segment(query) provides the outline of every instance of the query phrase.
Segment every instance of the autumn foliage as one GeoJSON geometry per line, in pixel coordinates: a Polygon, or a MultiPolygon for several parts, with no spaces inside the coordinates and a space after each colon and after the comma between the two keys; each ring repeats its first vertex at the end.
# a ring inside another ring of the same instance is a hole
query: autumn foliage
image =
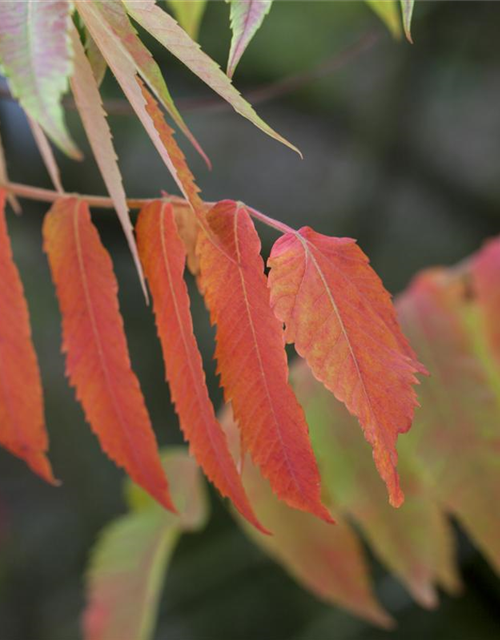
{"type": "MultiPolygon", "coordinates": [[[[489,506],[497,500],[498,434],[493,423],[498,407],[500,242],[494,239],[460,268],[432,270],[417,277],[395,305],[355,239],[324,236],[307,226],[297,230],[238,201],[205,202],[174,133],[181,131],[209,166],[210,161],[178,112],[158,65],[136,31],[137,23],[240,114],[276,141],[299,151],[264,121],[234,87],[231,80],[241,56],[270,9],[271,1],[231,3],[232,42],[226,74],[193,40],[200,19],[176,9],[181,25],[152,0],[52,1],[36,3],[0,2],[0,59],[13,94],[26,111],[56,190],[43,224],[43,241],[61,314],[62,342],[68,380],[103,451],[132,478],[130,510],[103,538],[93,558],[84,626],[87,640],[139,640],[151,627],[162,570],[181,532],[201,528],[207,513],[196,464],[223,497],[228,498],[248,534],[313,592],[387,628],[393,622],[373,595],[357,526],[376,553],[424,606],[434,606],[438,585],[454,594],[461,586],[454,564],[447,514],[459,519],[498,568],[500,549],[494,534],[500,524],[489,506]],[[48,138],[71,158],[81,155],[65,124],[61,99],[68,86],[132,255],[146,300],[151,302],[171,396],[189,452],[160,454],[141,388],[130,361],[112,261],[91,218],[90,198],[65,194],[48,138]],[[106,69],[112,73],[183,197],[162,194],[143,202],[134,226],[99,88],[106,69]],[[191,316],[186,269],[193,274],[216,331],[214,355],[226,406],[219,419],[210,398],[191,316]],[[266,224],[279,234],[266,265],[254,220],[266,224]],[[132,547],[139,564],[127,572],[123,560],[132,547]],[[475,492],[470,478],[487,469],[481,491],[475,492]],[[431,532],[432,541],[423,545],[407,531],[431,532]],[[289,370],[287,344],[293,344],[299,358],[289,370]],[[399,468],[397,446],[400,433],[407,441],[399,468]],[[418,434],[410,432],[418,405],[418,434]],[[116,608],[129,605],[126,616],[115,617],[116,608]],[[412,502],[398,511],[404,502],[404,487],[412,502]],[[26,24],[35,27],[31,41],[26,24]]],[[[7,199],[17,204],[0,156],[0,443],[49,483],[57,484],[49,464],[42,387],[22,284],[13,259],[5,212],[7,199]]],[[[403,26],[409,39],[413,2],[403,2],[403,26]]]]}

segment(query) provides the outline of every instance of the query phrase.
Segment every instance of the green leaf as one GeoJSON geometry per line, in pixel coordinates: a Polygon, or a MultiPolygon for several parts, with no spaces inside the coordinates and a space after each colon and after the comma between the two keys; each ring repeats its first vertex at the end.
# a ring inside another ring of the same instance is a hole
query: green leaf
{"type": "Polygon", "coordinates": [[[181,26],[193,40],[197,40],[200,26],[206,7],[207,0],[166,0],[168,6],[170,6],[175,17],[181,26]]]}
{"type": "Polygon", "coordinates": [[[402,34],[400,11],[397,5],[397,0],[366,0],[367,3],[386,25],[389,30],[395,38],[400,39],[402,34]]]}
{"type": "Polygon", "coordinates": [[[248,45],[262,24],[264,19],[269,12],[271,8],[273,0],[230,0],[230,21],[233,34],[231,44],[227,71],[227,75],[231,78],[233,75],[237,65],[248,45]]]}
{"type": "Polygon", "coordinates": [[[301,155],[299,150],[276,132],[260,118],[248,102],[243,98],[217,64],[208,56],[200,48],[177,23],[174,19],[156,5],[154,0],[144,0],[140,1],[124,0],[125,5],[130,16],[135,20],[149,33],[154,37],[169,51],[182,62],[197,76],[230,104],[241,115],[249,120],[268,135],[292,149],[301,155]]]}
{"type": "Polygon", "coordinates": [[[179,516],[167,512],[135,485],[128,488],[133,511],[107,526],[102,532],[92,554],[86,580],[88,602],[83,618],[84,640],[146,640],[151,637],[156,617],[164,574],[181,533],[199,529],[204,526],[207,516],[206,496],[201,477],[195,463],[182,448],[171,451],[164,456],[164,464],[172,476],[172,496],[179,510],[179,516]]]}
{"type": "Polygon", "coordinates": [[[407,38],[409,42],[413,43],[411,32],[411,24],[415,0],[400,0],[401,4],[404,31],[407,38]]]}
{"type": "Polygon", "coordinates": [[[47,0],[42,2],[14,1],[0,1],[0,62],[12,93],[19,101],[24,110],[40,125],[59,148],[73,158],[80,158],[81,155],[66,129],[61,103],[61,99],[68,87],[68,79],[72,72],[71,51],[69,32],[71,21],[72,3],[67,0],[47,0]]]}
{"type": "Polygon", "coordinates": [[[405,445],[409,446],[429,481],[433,494],[448,512],[456,517],[496,569],[500,572],[500,511],[491,507],[500,501],[500,432],[498,427],[500,414],[500,396],[491,381],[489,369],[478,354],[475,336],[482,325],[473,321],[480,316],[463,282],[453,281],[445,269],[437,269],[421,274],[398,301],[401,323],[432,375],[422,382],[419,398],[421,407],[417,412],[415,422],[405,445]]]}

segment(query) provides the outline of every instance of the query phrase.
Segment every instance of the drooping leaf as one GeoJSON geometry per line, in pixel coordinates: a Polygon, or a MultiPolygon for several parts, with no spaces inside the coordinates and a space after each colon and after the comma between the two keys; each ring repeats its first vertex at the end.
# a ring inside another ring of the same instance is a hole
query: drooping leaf
{"type": "Polygon", "coordinates": [[[207,517],[207,503],[201,479],[195,464],[184,452],[174,450],[163,457],[165,468],[172,473],[172,494],[179,511],[177,517],[148,502],[113,522],[103,530],[93,551],[87,576],[87,592],[88,602],[83,618],[83,640],[148,640],[153,630],[158,607],[162,584],[171,555],[182,532],[196,530],[203,527],[207,517]]]}
{"type": "Polygon", "coordinates": [[[174,19],[156,5],[154,0],[135,1],[131,0],[124,0],[128,12],[138,23],[204,82],[229,103],[237,112],[273,138],[299,153],[298,149],[277,133],[259,117],[249,103],[243,98],[217,64],[208,56],[199,47],[177,23],[174,19]]]}
{"type": "Polygon", "coordinates": [[[415,425],[408,443],[426,475],[432,482],[432,492],[448,512],[456,517],[496,568],[500,572],[500,540],[496,533],[500,528],[500,515],[497,509],[491,507],[500,501],[500,434],[498,419],[500,412],[500,393],[491,385],[488,370],[476,353],[472,337],[474,332],[481,331],[480,323],[473,324],[465,322],[466,315],[476,303],[469,301],[463,282],[455,282],[444,269],[437,269],[421,274],[398,301],[398,309],[403,326],[422,356],[432,376],[423,381],[419,394],[421,406],[416,415],[415,425]]]}
{"type": "Polygon", "coordinates": [[[397,461],[396,444],[397,436],[410,428],[416,403],[416,395],[411,385],[417,383],[415,372],[424,370],[414,359],[414,353],[399,328],[389,295],[370,266],[366,257],[353,240],[346,238],[330,238],[305,227],[298,232],[287,233],[275,243],[269,260],[270,274],[271,304],[277,316],[286,326],[286,341],[294,343],[298,353],[306,359],[313,373],[359,420],[372,447],[376,466],[388,489],[392,506],[400,506],[404,500],[396,468],[397,461]]]}
{"type": "MultiPolygon", "coordinates": [[[[307,513],[299,512],[278,501],[267,484],[261,477],[257,469],[250,461],[246,461],[243,468],[244,485],[260,519],[273,532],[272,536],[264,536],[240,518],[237,519],[249,537],[272,558],[281,565],[302,585],[321,599],[333,605],[339,605],[373,624],[386,628],[392,627],[393,621],[377,602],[372,591],[368,566],[360,543],[355,533],[339,514],[335,512],[336,526],[330,526],[307,513]]],[[[221,420],[234,449],[238,449],[238,431],[230,410],[225,410],[221,420]]]]}
{"type": "Polygon", "coordinates": [[[367,3],[386,25],[389,30],[395,38],[400,38],[402,33],[401,22],[401,14],[398,5],[398,0],[366,0],[367,3]]]}
{"type": "Polygon", "coordinates": [[[186,253],[181,239],[178,234],[172,205],[161,201],[153,201],[141,210],[136,227],[139,251],[153,299],[158,334],[161,341],[166,370],[166,375],[182,430],[190,445],[190,450],[207,476],[225,497],[229,497],[239,512],[255,526],[261,528],[248,501],[235,464],[228,448],[225,436],[216,418],[207,390],[201,357],[195,339],[190,311],[190,301],[183,275],[186,259],[186,253]]]}
{"type": "Polygon", "coordinates": [[[104,45],[108,51],[112,49],[115,56],[125,57],[128,63],[147,84],[170,115],[178,127],[187,137],[209,166],[210,162],[197,141],[191,133],[174,103],[159,67],[148,50],[139,38],[127,15],[121,0],[95,0],[91,2],[77,2],[78,11],[83,18],[97,45],[107,59],[107,55],[103,49],[104,45]],[[97,32],[93,26],[97,20],[101,26],[97,32]],[[102,41],[106,37],[106,44],[102,41]]]}
{"type": "Polygon", "coordinates": [[[51,180],[55,188],[59,193],[63,193],[63,190],[60,173],[55,157],[48,141],[42,129],[38,124],[38,123],[28,116],[28,122],[37,146],[51,180]]]}
{"type": "Polygon", "coordinates": [[[71,35],[74,54],[74,72],[71,79],[71,87],[84,128],[108,192],[112,199],[136,266],[144,293],[147,297],[144,279],[135,241],[124,189],[110,130],[102,104],[100,93],[93,73],[75,28],[73,28],[71,35]]]}
{"type": "Polygon", "coordinates": [[[193,40],[197,40],[201,22],[206,9],[206,4],[207,0],[166,0],[168,5],[172,10],[176,19],[180,25],[193,40]]]}
{"type": "Polygon", "coordinates": [[[244,206],[232,201],[224,201],[213,207],[206,216],[211,235],[199,234],[198,251],[200,262],[200,283],[213,323],[217,325],[217,339],[216,356],[226,402],[231,402],[241,432],[244,451],[248,451],[271,485],[276,495],[292,507],[310,512],[328,521],[332,520],[320,500],[320,478],[310,443],[304,415],[288,382],[288,370],[281,323],[274,317],[269,305],[269,295],[260,252],[260,241],[249,215],[244,206]]]}
{"type": "Polygon", "coordinates": [[[66,129],[61,102],[61,98],[68,87],[68,79],[72,71],[71,56],[71,48],[68,34],[71,23],[72,3],[67,0],[45,0],[41,2],[15,1],[7,0],[0,2],[0,62],[8,81],[12,93],[31,117],[40,124],[52,140],[71,157],[79,158],[80,154],[66,129]]]}
{"type": "Polygon", "coordinates": [[[13,454],[24,460],[31,469],[49,483],[55,483],[50,464],[46,456],[48,448],[48,438],[45,428],[42,387],[36,354],[32,343],[28,309],[19,273],[14,263],[5,217],[5,206],[6,192],[0,188],[0,370],[0,444],[13,454]]]}
{"type": "Polygon", "coordinates": [[[403,25],[406,36],[409,42],[413,43],[411,32],[411,24],[414,6],[415,0],[400,0],[403,20],[403,25]]]}
{"type": "Polygon", "coordinates": [[[394,510],[387,502],[385,491],[373,465],[368,448],[355,424],[355,419],[312,375],[306,364],[302,361],[294,363],[292,374],[297,395],[306,412],[311,438],[325,486],[332,502],[343,516],[355,521],[374,552],[391,573],[398,577],[417,601],[424,607],[435,607],[438,601],[437,586],[441,586],[454,595],[461,588],[455,565],[454,543],[451,528],[445,515],[425,481],[425,477],[412,455],[411,445],[407,445],[401,453],[400,468],[407,495],[406,503],[398,510],[394,510]]]}
{"type": "Polygon", "coordinates": [[[44,247],[48,257],[62,315],[63,349],[66,354],[66,372],[84,410],[87,419],[108,456],[125,469],[132,478],[168,509],[173,508],[159,457],[155,438],[138,381],[132,370],[117,296],[118,288],[111,261],[92,222],[87,204],[75,198],[65,198],[56,202],[46,216],[43,225],[44,247]]]}
{"type": "Polygon", "coordinates": [[[500,239],[496,238],[487,243],[477,255],[472,259],[472,271],[473,285],[479,305],[485,334],[495,358],[500,362],[500,239]]]}
{"type": "Polygon", "coordinates": [[[245,50],[257,32],[271,8],[273,0],[230,0],[230,14],[231,28],[233,33],[228,63],[227,75],[231,78],[245,50]]]}
{"type": "Polygon", "coordinates": [[[146,105],[145,108],[164,148],[167,152],[171,163],[174,177],[178,185],[195,212],[199,213],[203,211],[204,206],[199,194],[200,190],[196,183],[182,151],[175,140],[173,131],[166,122],[156,102],[152,96],[138,79],[146,105]]]}

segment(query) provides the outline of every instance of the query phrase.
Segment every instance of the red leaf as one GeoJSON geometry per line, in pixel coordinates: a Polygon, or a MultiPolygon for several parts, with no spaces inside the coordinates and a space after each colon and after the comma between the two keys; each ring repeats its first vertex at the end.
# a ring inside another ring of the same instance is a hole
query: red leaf
{"type": "Polygon", "coordinates": [[[0,190],[0,377],[0,444],[25,461],[32,470],[50,483],[55,483],[50,464],[45,455],[48,448],[48,437],[45,429],[42,387],[36,355],[32,341],[28,310],[19,273],[14,263],[5,218],[5,204],[6,194],[4,190],[0,190]]]}
{"type": "Polygon", "coordinates": [[[178,233],[172,205],[157,200],[145,206],[140,213],[136,229],[140,256],[153,298],[158,332],[162,346],[167,378],[183,432],[190,445],[191,451],[207,476],[223,495],[230,498],[240,513],[254,525],[262,530],[249,503],[233,459],[229,451],[225,435],[216,419],[206,386],[201,357],[196,344],[191,317],[189,296],[183,276],[186,259],[186,252],[178,233]]]}
{"type": "Polygon", "coordinates": [[[216,356],[227,403],[232,402],[234,413],[241,430],[244,450],[248,450],[277,495],[291,506],[314,514],[330,522],[330,516],[320,499],[320,477],[309,440],[304,414],[288,382],[288,370],[281,323],[274,316],[269,305],[269,295],[260,252],[260,241],[247,211],[243,206],[231,201],[224,201],[212,208],[206,219],[213,235],[209,238],[200,232],[198,247],[201,274],[200,281],[213,324],[217,324],[217,341],[216,356]]]}
{"type": "Polygon", "coordinates": [[[473,258],[472,265],[473,282],[482,314],[486,336],[491,346],[493,354],[500,363],[500,239],[497,238],[488,242],[478,254],[473,258]]]}
{"type": "Polygon", "coordinates": [[[306,359],[315,376],[358,418],[373,449],[376,465],[388,488],[392,506],[400,506],[404,498],[396,469],[397,460],[396,445],[397,436],[410,428],[417,403],[412,385],[418,382],[413,373],[426,370],[414,360],[414,354],[399,327],[388,295],[378,277],[370,267],[367,258],[352,239],[344,238],[330,238],[305,227],[298,232],[286,234],[274,244],[269,263],[271,270],[269,278],[272,306],[278,318],[286,324],[286,340],[294,343],[298,352],[306,359]]]}
{"type": "Polygon", "coordinates": [[[66,354],[66,371],[82,405],[87,419],[100,441],[103,449],[117,464],[125,468],[134,481],[140,485],[168,509],[174,510],[161,464],[153,431],[138,381],[131,367],[122,320],[119,310],[117,294],[118,287],[110,259],[91,220],[87,203],[75,198],[66,198],[56,202],[46,216],[43,228],[44,242],[57,292],[62,315],[63,350],[66,354]]]}

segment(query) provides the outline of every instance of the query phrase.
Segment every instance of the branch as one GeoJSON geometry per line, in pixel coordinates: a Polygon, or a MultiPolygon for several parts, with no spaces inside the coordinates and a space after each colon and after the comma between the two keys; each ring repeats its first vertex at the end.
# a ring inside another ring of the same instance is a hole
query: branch
{"type": "MultiPolygon", "coordinates": [[[[311,82],[327,76],[341,69],[358,56],[372,48],[381,39],[381,31],[368,31],[355,42],[340,52],[328,57],[310,70],[291,75],[278,81],[260,86],[246,92],[245,97],[251,104],[256,105],[286,96],[306,86],[311,82]]],[[[194,98],[180,98],[176,100],[179,110],[186,112],[204,110],[202,111],[220,112],[231,111],[232,107],[221,98],[216,96],[204,99],[194,98]]],[[[107,115],[123,116],[134,115],[134,110],[126,99],[110,99],[103,102],[107,115]]],[[[63,101],[63,106],[69,110],[78,110],[73,98],[68,96],[63,101]]],[[[0,99],[15,100],[5,84],[0,89],[0,99]]]]}
{"type": "MultiPolygon", "coordinates": [[[[4,188],[9,193],[25,199],[51,203],[63,197],[76,197],[84,200],[88,203],[90,207],[102,209],[115,209],[114,205],[110,197],[65,192],[64,195],[56,191],[13,182],[7,182],[4,184],[0,184],[0,188],[4,188]]],[[[148,198],[146,199],[127,199],[127,204],[130,209],[139,209],[154,198],[148,198]]],[[[180,205],[190,206],[186,200],[173,196],[168,196],[169,200],[180,205]]]]}

